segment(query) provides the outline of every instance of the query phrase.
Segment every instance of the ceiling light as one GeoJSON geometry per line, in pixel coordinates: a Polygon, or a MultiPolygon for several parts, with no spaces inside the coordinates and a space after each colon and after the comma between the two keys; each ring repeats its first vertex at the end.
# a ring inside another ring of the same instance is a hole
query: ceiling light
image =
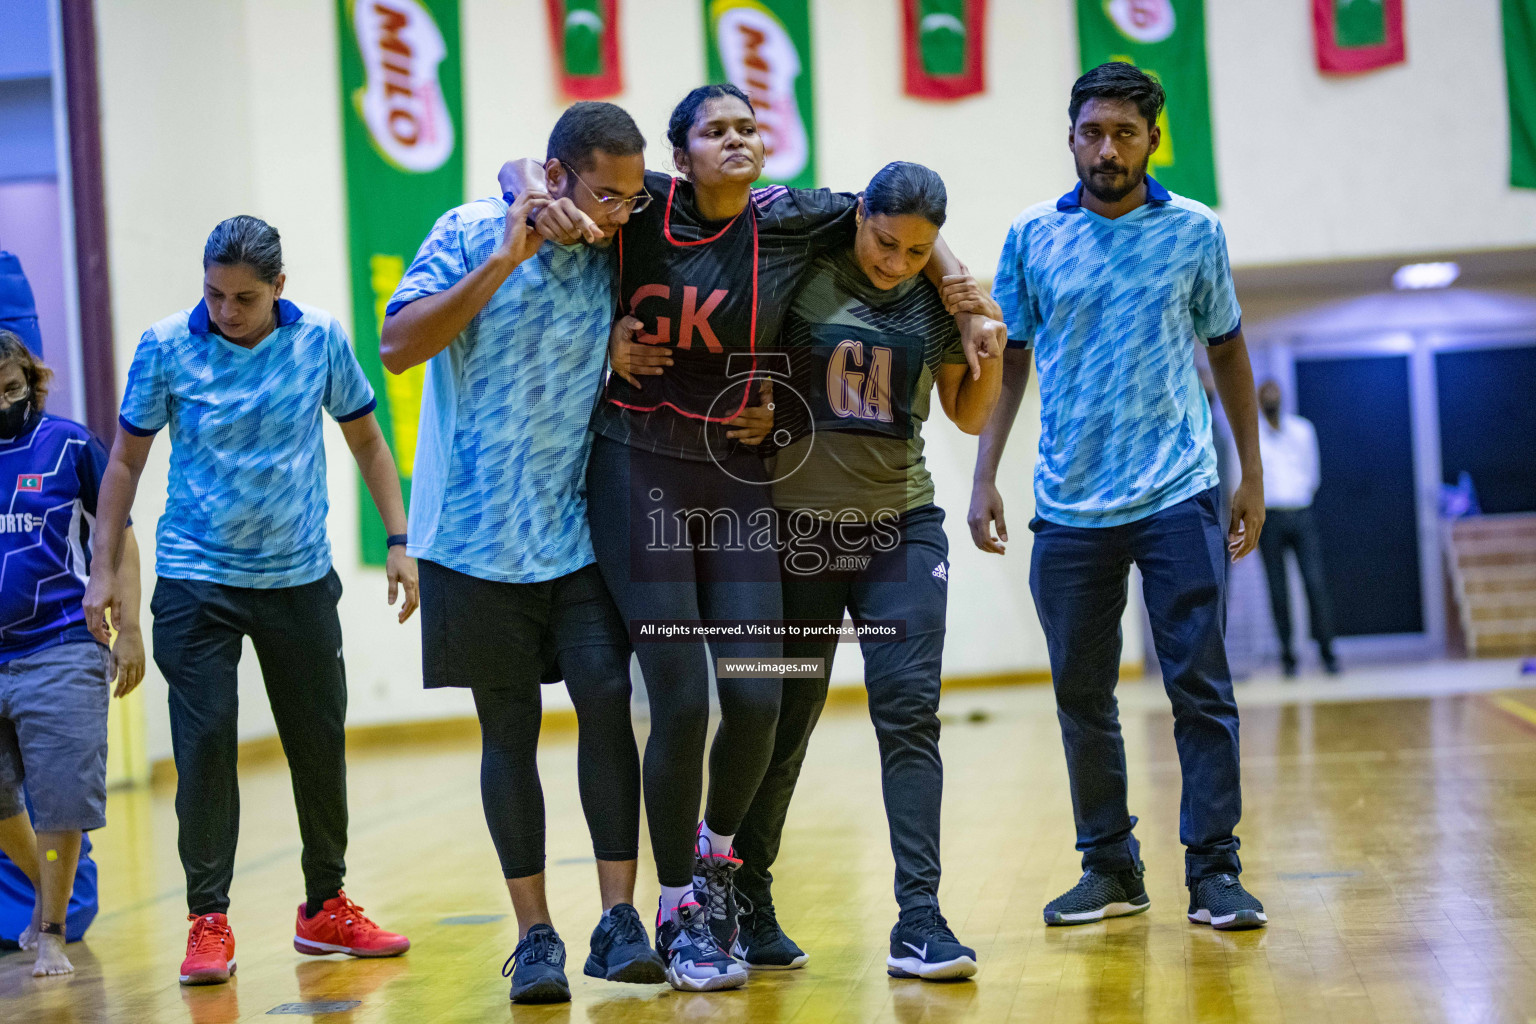
{"type": "Polygon", "coordinates": [[[1448,287],[1458,278],[1460,271],[1459,265],[1454,262],[1407,263],[1396,270],[1392,279],[1394,290],[1407,290],[1435,289],[1448,287]]]}

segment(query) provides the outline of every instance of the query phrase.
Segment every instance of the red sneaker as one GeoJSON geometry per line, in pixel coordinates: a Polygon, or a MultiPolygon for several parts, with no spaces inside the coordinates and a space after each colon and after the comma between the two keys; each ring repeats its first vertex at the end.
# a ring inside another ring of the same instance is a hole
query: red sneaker
{"type": "Polygon", "coordinates": [[[300,954],[321,955],[337,952],[357,957],[393,957],[404,953],[411,946],[408,938],[382,929],[363,914],[361,909],[342,892],[325,902],[321,910],[312,917],[306,919],[304,903],[298,907],[294,947],[300,954]]]}
{"type": "Polygon", "coordinates": [[[192,923],[189,933],[186,956],[181,966],[179,980],[184,985],[224,984],[236,970],[234,937],[225,914],[214,913],[205,915],[187,917],[192,923]]]}

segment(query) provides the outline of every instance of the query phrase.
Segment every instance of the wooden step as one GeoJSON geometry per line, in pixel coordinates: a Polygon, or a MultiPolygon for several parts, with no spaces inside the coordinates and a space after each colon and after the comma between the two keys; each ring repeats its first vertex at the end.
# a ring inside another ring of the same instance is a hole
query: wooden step
{"type": "Polygon", "coordinates": [[[1451,525],[1452,540],[1457,541],[1495,537],[1517,537],[1536,538],[1536,513],[1517,513],[1511,514],[1466,517],[1454,521],[1451,525]]]}
{"type": "Polygon", "coordinates": [[[1536,545],[1520,549],[1499,549],[1467,550],[1458,545],[1455,562],[1459,568],[1466,569],[1495,566],[1515,567],[1520,566],[1536,566],[1536,545]]]}
{"type": "Polygon", "coordinates": [[[1527,622],[1536,627],[1536,599],[1521,602],[1487,601],[1469,601],[1467,605],[1468,614],[1473,623],[1506,621],[1511,622],[1527,622]]]}

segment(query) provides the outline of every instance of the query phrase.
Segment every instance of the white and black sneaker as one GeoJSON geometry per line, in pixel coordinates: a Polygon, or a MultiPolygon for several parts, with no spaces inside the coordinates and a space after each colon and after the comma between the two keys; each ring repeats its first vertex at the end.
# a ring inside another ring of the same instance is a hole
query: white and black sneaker
{"type": "Polygon", "coordinates": [[[1208,924],[1219,930],[1240,930],[1264,927],[1267,923],[1267,916],[1260,901],[1245,890],[1235,875],[1223,873],[1199,878],[1190,888],[1191,897],[1188,918],[1191,923],[1208,924]]]}
{"type": "Polygon", "coordinates": [[[679,907],[673,920],[658,921],[656,932],[656,948],[663,961],[666,979],[674,988],[683,991],[711,991],[740,987],[746,983],[749,974],[743,964],[722,950],[710,929],[707,911],[697,903],[686,903],[679,907]]]}
{"type": "Polygon", "coordinates": [[[695,895],[708,912],[709,925],[718,946],[723,950],[731,951],[737,939],[739,910],[734,875],[743,863],[732,848],[722,851],[714,850],[705,835],[701,823],[696,841],[696,853],[693,871],[693,885],[695,895]]]}
{"type": "Polygon", "coordinates": [[[784,971],[803,968],[810,957],[785,934],[777,921],[773,904],[766,903],[740,915],[737,939],[732,948],[733,955],[745,962],[750,970],[784,971]]]}
{"type": "Polygon", "coordinates": [[[969,978],[978,970],[976,951],[959,942],[936,907],[921,907],[903,911],[890,936],[890,953],[887,962],[889,976],[899,978],[918,978],[935,981],[969,978]]]}
{"type": "Polygon", "coordinates": [[[1073,925],[1100,921],[1108,917],[1130,916],[1146,911],[1151,904],[1142,879],[1143,865],[1138,870],[1109,873],[1087,870],[1072,889],[1048,903],[1043,910],[1046,925],[1073,925]]]}

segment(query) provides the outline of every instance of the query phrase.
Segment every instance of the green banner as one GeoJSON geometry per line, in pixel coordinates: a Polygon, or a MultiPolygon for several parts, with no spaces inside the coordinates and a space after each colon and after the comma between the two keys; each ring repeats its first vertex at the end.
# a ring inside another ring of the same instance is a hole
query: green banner
{"type": "MultiPolygon", "coordinates": [[[[424,365],[398,376],[385,373],[379,355],[380,332],[387,302],[437,217],[463,201],[462,112],[458,0],[337,0],[354,345],[360,361],[379,398],[377,416],[399,466],[407,502],[414,463],[424,365]]],[[[359,479],[361,554],[365,564],[383,565],[386,555],[385,530],[365,487],[359,479]]]]}
{"type": "Polygon", "coordinates": [[[753,101],[766,151],[763,179],[792,187],[815,188],[814,111],[809,0],[704,0],[707,74],[711,82],[729,82],[741,88],[753,101]]]}
{"type": "Polygon", "coordinates": [[[1536,0],[1503,0],[1503,25],[1510,125],[1510,184],[1515,187],[1536,188],[1536,0]]]}
{"type": "Polygon", "coordinates": [[[1127,61],[1155,76],[1166,90],[1167,104],[1159,120],[1161,144],[1150,160],[1148,172],[1168,189],[1215,207],[1219,201],[1213,152],[1203,4],[1205,0],[1076,0],[1081,63],[1084,71],[1108,61],[1127,61]]]}
{"type": "Polygon", "coordinates": [[[1335,40],[1340,47],[1351,48],[1381,45],[1387,41],[1387,21],[1385,8],[1381,0],[1333,0],[1335,40]]]}

